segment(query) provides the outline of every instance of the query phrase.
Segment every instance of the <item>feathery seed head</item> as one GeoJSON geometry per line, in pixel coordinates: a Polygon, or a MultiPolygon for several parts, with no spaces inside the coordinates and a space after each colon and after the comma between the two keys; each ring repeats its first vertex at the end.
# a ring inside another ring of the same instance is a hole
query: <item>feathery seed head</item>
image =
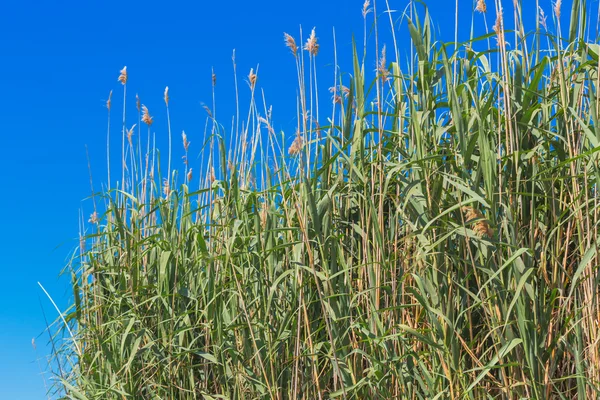
{"type": "Polygon", "coordinates": [[[168,106],[169,100],[169,95],[168,93],[169,89],[167,85],[164,92],[164,100],[167,106],[168,106]]]}
{"type": "Polygon", "coordinates": [[[381,56],[378,62],[377,70],[381,78],[384,83],[388,80],[389,72],[387,68],[386,61],[386,46],[384,45],[382,49],[381,56]]]}
{"type": "Polygon", "coordinates": [[[106,103],[107,109],[109,110],[111,109],[111,105],[112,89],[109,93],[108,99],[106,103]]]}
{"type": "Polygon", "coordinates": [[[370,4],[370,0],[365,0],[363,4],[363,7],[362,12],[363,18],[366,18],[367,14],[371,12],[372,10],[373,9],[369,8],[370,4]]]}
{"type": "Polygon", "coordinates": [[[539,7],[539,24],[547,30],[547,17],[541,7],[539,7]]]}
{"type": "Polygon", "coordinates": [[[476,220],[474,223],[472,228],[476,235],[482,238],[486,236],[489,238],[493,237],[494,231],[491,227],[488,222],[480,211],[472,207],[464,206],[466,207],[462,207],[462,210],[465,214],[466,222],[470,222],[476,220]]]}
{"type": "Polygon", "coordinates": [[[556,0],[556,2],[554,4],[554,9],[555,15],[557,19],[560,19],[561,15],[562,0],[556,0]]]}
{"type": "Polygon", "coordinates": [[[97,224],[99,222],[98,215],[96,211],[94,211],[90,216],[88,222],[95,224],[97,224]]]}
{"type": "Polygon", "coordinates": [[[141,111],[141,107],[140,100],[138,94],[136,94],[136,106],[138,113],[141,111]]]}
{"type": "Polygon", "coordinates": [[[499,47],[503,47],[505,43],[504,41],[503,20],[503,13],[501,8],[497,15],[496,21],[494,26],[493,29],[497,36],[497,40],[499,47]]]}
{"type": "Polygon", "coordinates": [[[142,117],[142,122],[146,123],[148,126],[152,125],[153,121],[153,116],[152,118],[149,114],[148,108],[144,105],[142,105],[143,116],[142,117]]]}
{"type": "Polygon", "coordinates": [[[335,87],[330,87],[329,90],[333,95],[332,94],[332,99],[334,104],[342,104],[342,97],[338,94],[337,87],[333,86],[335,87]]]}
{"type": "Polygon", "coordinates": [[[213,69],[211,77],[212,81],[212,86],[215,87],[216,85],[216,75],[213,69]]]}
{"type": "Polygon", "coordinates": [[[188,182],[191,182],[193,176],[192,172],[192,168],[190,168],[188,172],[186,177],[188,182]]]}
{"type": "Polygon", "coordinates": [[[318,53],[319,49],[319,45],[317,42],[315,28],[313,28],[309,37],[304,47],[304,49],[308,51],[311,55],[316,56],[318,53]]]}
{"type": "Polygon", "coordinates": [[[203,104],[202,106],[203,108],[207,113],[210,118],[212,118],[212,113],[210,109],[207,105],[203,104]]]}
{"type": "Polygon", "coordinates": [[[341,91],[344,96],[344,97],[348,98],[347,97],[350,93],[350,89],[347,87],[343,85],[341,85],[341,91]]]}
{"type": "Polygon", "coordinates": [[[167,197],[171,194],[169,193],[171,193],[169,180],[166,178],[164,178],[163,185],[163,192],[166,198],[167,197]]]}
{"type": "Polygon", "coordinates": [[[298,48],[296,44],[295,39],[290,35],[286,33],[284,33],[284,40],[286,47],[288,47],[291,51],[295,58],[296,56],[297,58],[297,52],[298,48]]]}
{"type": "Polygon", "coordinates": [[[487,7],[485,1],[486,0],[478,0],[477,3],[475,10],[481,13],[486,13],[487,9],[487,7]]]}
{"type": "Polygon", "coordinates": [[[187,136],[185,132],[186,131],[182,131],[182,135],[183,145],[186,152],[188,151],[189,146],[190,142],[188,141],[187,136]]]}
{"type": "Polygon", "coordinates": [[[249,84],[250,82],[251,89],[254,89],[257,78],[257,76],[254,72],[252,67],[248,76],[249,84]]]}
{"type": "Polygon", "coordinates": [[[122,83],[124,85],[126,84],[128,79],[127,68],[125,65],[121,71],[120,69],[120,74],[118,78],[118,81],[122,83]]]}
{"type": "Polygon", "coordinates": [[[128,131],[127,129],[127,133],[126,133],[128,141],[130,146],[133,147],[132,141],[132,137],[134,133],[134,129],[137,124],[134,124],[128,131]]]}
{"type": "Polygon", "coordinates": [[[288,149],[288,153],[290,156],[294,156],[298,155],[301,151],[303,146],[303,140],[301,136],[299,130],[295,139],[292,144],[288,149]]]}
{"type": "Polygon", "coordinates": [[[263,229],[266,227],[268,214],[268,206],[266,201],[261,204],[259,216],[260,218],[260,222],[263,229]]]}

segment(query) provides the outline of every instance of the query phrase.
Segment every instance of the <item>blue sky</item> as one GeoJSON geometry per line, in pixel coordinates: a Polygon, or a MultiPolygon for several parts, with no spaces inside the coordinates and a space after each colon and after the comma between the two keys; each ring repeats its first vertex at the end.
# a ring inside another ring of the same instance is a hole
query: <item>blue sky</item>
{"type": "MultiPolygon", "coordinates": [[[[235,48],[244,111],[244,80],[249,70],[259,64],[258,87],[264,89],[268,105],[272,104],[276,129],[292,134],[295,121],[296,74],[294,60],[283,44],[283,31],[299,39],[299,26],[303,27],[305,40],[312,27],[316,27],[321,47],[317,62],[321,79],[326,82],[324,90],[333,85],[332,30],[335,26],[341,69],[349,72],[352,34],[361,42],[363,37],[362,0],[245,1],[213,2],[186,1],[176,2],[54,1],[6,0],[0,7],[0,80],[0,170],[2,174],[0,208],[3,212],[0,233],[0,269],[3,275],[0,288],[0,399],[45,399],[44,384],[36,358],[44,369],[48,351],[42,307],[50,323],[56,319],[57,313],[36,283],[41,282],[63,310],[71,298],[68,280],[58,275],[78,243],[78,219],[81,211],[87,218],[91,211],[89,177],[86,156],[86,145],[89,151],[95,189],[106,183],[106,100],[110,90],[114,90],[113,106],[118,111],[122,106],[122,87],[117,81],[120,69],[126,65],[129,73],[128,94],[131,116],[136,92],[155,118],[153,129],[159,139],[159,147],[166,150],[165,112],[162,98],[165,85],[170,87],[172,128],[176,139],[184,129],[191,143],[190,162],[193,168],[202,140],[206,115],[200,105],[211,102],[211,68],[217,75],[217,117],[228,130],[235,107],[231,55],[235,48]],[[32,350],[31,338],[37,338],[37,353],[32,350]]],[[[453,39],[454,1],[428,0],[437,35],[449,41],[453,39]]],[[[460,0],[461,39],[467,39],[474,1],[460,0]]],[[[113,155],[120,152],[120,118],[117,111],[113,115],[113,155]]],[[[408,0],[389,0],[390,6],[400,12],[407,6],[408,0]]],[[[404,23],[399,29],[402,46],[407,46],[407,29],[404,23]]],[[[179,140],[175,140],[176,162],[181,154],[179,140]]],[[[550,1],[540,1],[546,12],[550,14],[550,1]]],[[[487,24],[493,25],[495,15],[490,11],[487,24]]],[[[378,1],[379,12],[383,11],[386,1],[378,1]]],[[[389,33],[389,24],[386,19],[381,26],[389,33]]],[[[568,23],[568,10],[565,6],[564,24],[568,23]]],[[[113,171],[118,169],[118,161],[113,159],[113,171]]],[[[506,1],[507,12],[513,1],[506,1]]],[[[138,122],[135,116],[127,125],[138,122]]]]}

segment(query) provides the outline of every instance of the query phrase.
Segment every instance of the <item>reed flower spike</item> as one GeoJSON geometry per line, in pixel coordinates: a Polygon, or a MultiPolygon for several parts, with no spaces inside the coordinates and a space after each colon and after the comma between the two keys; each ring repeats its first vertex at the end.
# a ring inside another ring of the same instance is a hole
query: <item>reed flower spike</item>
{"type": "Polygon", "coordinates": [[[308,51],[311,55],[316,56],[318,53],[319,49],[319,45],[317,42],[315,28],[313,28],[309,37],[304,47],[304,49],[308,51]]]}
{"type": "Polygon", "coordinates": [[[290,35],[286,33],[284,33],[284,40],[286,47],[288,47],[291,51],[295,58],[297,55],[298,48],[294,38],[290,35]]]}
{"type": "Polygon", "coordinates": [[[152,125],[153,121],[153,116],[152,118],[149,114],[148,108],[144,105],[142,105],[143,116],[142,117],[142,122],[146,123],[148,126],[152,125]]]}
{"type": "Polygon", "coordinates": [[[486,236],[490,238],[493,236],[494,232],[490,226],[488,222],[480,211],[472,207],[462,207],[462,210],[465,214],[466,222],[475,221],[472,228],[476,235],[482,238],[486,236]]]}
{"type": "Polygon", "coordinates": [[[111,103],[112,93],[112,89],[109,93],[108,99],[106,103],[106,106],[109,111],[111,108],[111,103]]]}
{"type": "Polygon", "coordinates": [[[367,18],[366,17],[368,13],[372,12],[372,8],[369,8],[370,4],[370,0],[365,0],[363,4],[363,7],[362,12],[363,18],[367,18]]]}
{"type": "Polygon", "coordinates": [[[292,156],[298,155],[301,151],[303,146],[303,140],[299,132],[298,132],[296,137],[291,146],[289,147],[288,152],[289,155],[292,156]]]}
{"type": "Polygon", "coordinates": [[[127,68],[125,65],[121,71],[120,72],[120,76],[119,74],[118,81],[120,82],[124,85],[126,84],[128,79],[127,68]]]}
{"type": "Polygon", "coordinates": [[[486,4],[484,0],[478,0],[477,3],[475,10],[481,13],[486,13],[487,9],[487,8],[486,4]]]}
{"type": "Polygon", "coordinates": [[[254,72],[253,68],[252,67],[248,76],[248,80],[252,89],[254,89],[257,78],[257,76],[254,72]]]}

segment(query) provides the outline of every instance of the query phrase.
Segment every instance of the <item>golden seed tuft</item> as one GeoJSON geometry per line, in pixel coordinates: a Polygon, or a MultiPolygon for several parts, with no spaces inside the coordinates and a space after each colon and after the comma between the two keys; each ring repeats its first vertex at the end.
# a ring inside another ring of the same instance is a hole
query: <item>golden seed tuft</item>
{"type": "Polygon", "coordinates": [[[168,106],[169,100],[169,96],[168,92],[169,90],[168,85],[165,89],[164,94],[164,100],[167,106],[168,106]]]}
{"type": "Polygon", "coordinates": [[[476,235],[482,238],[486,235],[489,238],[493,237],[494,231],[491,227],[488,222],[480,211],[472,207],[462,207],[462,210],[465,214],[466,222],[470,222],[476,220],[472,228],[476,235]]]}
{"type": "Polygon", "coordinates": [[[265,202],[261,204],[259,216],[260,218],[260,222],[263,229],[266,227],[268,214],[268,206],[266,202],[265,200],[265,202]]]}
{"type": "Polygon", "coordinates": [[[308,51],[311,55],[316,56],[318,53],[319,49],[319,45],[317,42],[315,28],[313,28],[309,37],[304,47],[304,49],[308,51]]]}
{"type": "Polygon", "coordinates": [[[94,211],[90,216],[88,222],[95,224],[97,224],[99,222],[98,215],[96,211],[94,211]]]}
{"type": "Polygon", "coordinates": [[[163,192],[166,198],[167,197],[171,194],[170,186],[169,182],[167,178],[164,178],[163,185],[163,192]]]}
{"type": "Polygon", "coordinates": [[[562,0],[556,0],[555,4],[554,5],[554,9],[555,15],[557,19],[560,19],[561,15],[562,0]]]}
{"type": "Polygon", "coordinates": [[[148,126],[152,125],[153,121],[153,116],[152,118],[149,114],[148,108],[144,105],[142,105],[143,114],[142,118],[142,122],[146,123],[148,126]]]}
{"type": "Polygon", "coordinates": [[[499,46],[502,47],[504,46],[504,36],[502,16],[502,10],[500,10],[497,15],[496,21],[494,26],[493,29],[497,36],[497,41],[499,46]]]}
{"type": "Polygon", "coordinates": [[[135,124],[128,130],[127,131],[127,138],[129,143],[132,148],[133,146],[132,141],[132,137],[134,133],[134,129],[137,124],[135,124]]]}
{"type": "Polygon", "coordinates": [[[190,168],[187,174],[187,181],[190,182],[191,182],[193,176],[192,172],[192,168],[190,168]]]}
{"type": "Polygon", "coordinates": [[[119,74],[118,81],[120,82],[124,85],[126,84],[128,79],[127,68],[125,65],[121,71],[120,72],[120,76],[119,74]]]}
{"type": "Polygon", "coordinates": [[[212,118],[212,113],[210,109],[207,105],[203,104],[202,106],[203,108],[207,113],[210,118],[212,118]]]}
{"type": "Polygon", "coordinates": [[[257,76],[254,72],[253,68],[251,68],[248,78],[251,88],[254,89],[257,78],[257,76]]]}
{"type": "Polygon", "coordinates": [[[539,7],[539,22],[542,27],[547,30],[547,17],[541,7],[539,7]]]}
{"type": "Polygon", "coordinates": [[[388,80],[389,72],[387,68],[386,57],[386,46],[384,45],[382,49],[381,56],[378,62],[377,70],[381,78],[384,83],[388,80]]]}
{"type": "Polygon", "coordinates": [[[298,155],[301,151],[303,146],[303,140],[300,134],[300,132],[297,132],[297,136],[290,147],[289,146],[288,153],[290,156],[294,156],[298,155]]]}
{"type": "Polygon", "coordinates": [[[367,14],[369,14],[372,10],[373,9],[369,8],[370,4],[370,0],[365,0],[363,4],[363,7],[362,12],[363,18],[366,18],[367,14]]]}
{"type": "Polygon", "coordinates": [[[475,10],[481,13],[486,13],[487,9],[487,8],[486,4],[484,0],[478,0],[477,3],[475,10]]]}
{"type": "Polygon", "coordinates": [[[108,99],[106,103],[107,109],[110,110],[111,108],[111,103],[112,93],[112,89],[109,93],[108,99]]]}
{"type": "Polygon", "coordinates": [[[342,104],[342,97],[339,95],[336,87],[330,87],[329,90],[331,94],[332,92],[332,99],[334,104],[342,104]]]}
{"type": "Polygon", "coordinates": [[[297,52],[298,48],[296,44],[295,39],[290,35],[286,33],[284,33],[284,40],[286,47],[288,47],[291,51],[295,58],[296,56],[297,58],[297,52]]]}
{"type": "Polygon", "coordinates": [[[182,131],[182,139],[184,148],[187,153],[189,146],[190,142],[188,141],[187,136],[185,132],[186,131],[182,131]]]}

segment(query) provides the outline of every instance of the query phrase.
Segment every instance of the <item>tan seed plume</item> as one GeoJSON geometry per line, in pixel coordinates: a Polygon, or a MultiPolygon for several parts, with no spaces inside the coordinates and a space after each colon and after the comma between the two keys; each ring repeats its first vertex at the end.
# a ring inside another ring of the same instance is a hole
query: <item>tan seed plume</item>
{"type": "Polygon", "coordinates": [[[265,202],[261,204],[259,216],[260,218],[260,222],[263,229],[266,227],[268,214],[268,206],[266,202],[265,202]]]}
{"type": "Polygon", "coordinates": [[[141,105],[140,100],[138,94],[136,94],[136,106],[138,113],[139,113],[141,109],[141,105]]]}
{"type": "Polygon", "coordinates": [[[311,55],[316,56],[318,53],[319,49],[319,45],[317,42],[316,33],[315,28],[313,28],[309,37],[304,47],[304,49],[308,51],[311,55]]]}
{"type": "Polygon", "coordinates": [[[193,176],[192,172],[192,168],[190,168],[187,174],[187,181],[190,182],[191,182],[193,176]]]}
{"type": "Polygon", "coordinates": [[[127,131],[127,138],[130,146],[133,147],[132,138],[132,137],[134,133],[134,129],[137,124],[135,124],[128,130],[127,131]]]}
{"type": "Polygon", "coordinates": [[[539,7],[539,22],[542,27],[546,30],[548,29],[547,26],[547,17],[541,7],[539,7]]]}
{"type": "Polygon", "coordinates": [[[332,92],[332,99],[334,104],[342,104],[342,98],[338,93],[337,87],[330,87],[329,90],[331,94],[332,92]]]}
{"type": "Polygon", "coordinates": [[[499,46],[502,47],[504,46],[504,40],[503,21],[503,17],[502,10],[500,10],[497,15],[496,21],[493,29],[497,36],[497,41],[499,46]]]}
{"type": "Polygon", "coordinates": [[[121,71],[120,69],[120,74],[118,78],[118,81],[122,83],[124,85],[126,84],[128,79],[127,68],[125,65],[121,71]]]}
{"type": "Polygon", "coordinates": [[[284,33],[284,40],[286,47],[288,47],[291,51],[295,58],[296,56],[297,58],[297,54],[298,48],[295,39],[290,35],[286,33],[284,33]]]}
{"type": "Polygon", "coordinates": [[[378,62],[377,70],[381,78],[384,83],[388,80],[389,74],[389,70],[387,69],[386,54],[386,46],[384,45],[382,49],[381,56],[378,62]]]}
{"type": "Polygon", "coordinates": [[[489,223],[485,218],[483,214],[478,210],[472,207],[462,207],[462,211],[465,213],[466,223],[476,220],[472,228],[476,235],[482,238],[485,236],[489,238],[493,237],[494,231],[489,224],[489,223]]]}
{"type": "Polygon", "coordinates": [[[370,4],[370,0],[365,0],[363,4],[363,7],[362,12],[363,18],[366,18],[367,14],[369,14],[372,10],[373,9],[369,8],[370,4]]]}
{"type": "Polygon", "coordinates": [[[112,93],[112,89],[109,93],[108,99],[106,103],[107,109],[110,110],[111,108],[111,103],[112,93]]]}
{"type": "Polygon", "coordinates": [[[210,118],[212,118],[212,113],[210,109],[207,105],[203,104],[202,106],[205,111],[206,111],[210,118]]]}
{"type": "Polygon", "coordinates": [[[257,76],[254,72],[253,68],[251,68],[248,78],[251,88],[254,89],[257,78],[257,76]]]}
{"type": "Polygon", "coordinates": [[[184,148],[187,153],[189,146],[190,142],[188,141],[187,136],[185,132],[186,131],[182,131],[182,139],[184,148]]]}
{"type": "Polygon", "coordinates": [[[481,13],[486,13],[487,9],[487,8],[486,4],[484,0],[478,0],[477,3],[475,10],[481,13]]]}
{"type": "Polygon", "coordinates": [[[164,100],[167,106],[168,106],[169,100],[170,99],[169,96],[169,90],[168,85],[165,89],[164,94],[164,100]]]}
{"type": "Polygon", "coordinates": [[[169,182],[167,178],[164,178],[163,183],[163,195],[164,193],[165,197],[168,197],[170,194],[171,193],[170,186],[169,182]]]}
{"type": "Polygon", "coordinates": [[[560,19],[561,15],[562,0],[557,0],[554,5],[554,9],[555,15],[557,19],[560,19]]]}
{"type": "Polygon", "coordinates": [[[94,211],[90,216],[88,222],[95,224],[97,224],[99,222],[98,215],[96,211],[94,211]]]}
{"type": "Polygon", "coordinates": [[[296,137],[292,144],[288,149],[288,153],[290,156],[294,156],[298,155],[301,151],[303,146],[303,140],[300,134],[300,132],[298,132],[296,137]]]}
{"type": "Polygon", "coordinates": [[[153,116],[152,118],[149,114],[148,108],[144,105],[142,105],[143,116],[142,117],[142,122],[146,123],[148,126],[152,125],[153,121],[153,116]]]}

